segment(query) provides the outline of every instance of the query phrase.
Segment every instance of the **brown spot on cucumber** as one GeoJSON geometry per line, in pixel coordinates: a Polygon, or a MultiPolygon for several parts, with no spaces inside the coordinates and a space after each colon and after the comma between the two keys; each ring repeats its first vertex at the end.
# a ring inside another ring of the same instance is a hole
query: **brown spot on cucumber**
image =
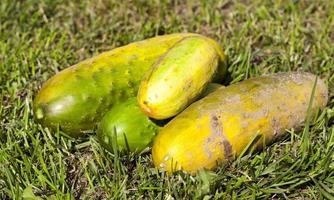
{"type": "Polygon", "coordinates": [[[216,144],[214,146],[218,145],[224,152],[225,159],[227,159],[231,156],[232,152],[232,147],[230,143],[227,139],[223,133],[223,126],[221,122],[221,116],[218,114],[212,114],[210,118],[210,126],[211,134],[209,138],[208,138],[206,142],[205,149],[208,154],[209,158],[212,156],[212,152],[209,147],[211,143],[212,144],[216,144]]]}
{"type": "Polygon", "coordinates": [[[215,130],[215,134],[221,134],[220,127],[220,123],[217,116],[216,115],[212,115],[211,118],[211,130],[213,130],[214,132],[215,130]],[[217,132],[216,131],[219,131],[220,132],[217,132]]]}
{"type": "Polygon", "coordinates": [[[232,146],[229,141],[225,138],[223,141],[224,149],[224,151],[225,159],[229,159],[232,155],[232,146]]]}
{"type": "Polygon", "coordinates": [[[281,106],[279,105],[277,105],[277,109],[278,111],[282,111],[281,106]]]}
{"type": "Polygon", "coordinates": [[[272,126],[274,131],[273,134],[274,137],[278,137],[281,133],[280,127],[280,123],[279,120],[274,117],[272,117],[271,121],[270,119],[271,126],[272,126]]]}

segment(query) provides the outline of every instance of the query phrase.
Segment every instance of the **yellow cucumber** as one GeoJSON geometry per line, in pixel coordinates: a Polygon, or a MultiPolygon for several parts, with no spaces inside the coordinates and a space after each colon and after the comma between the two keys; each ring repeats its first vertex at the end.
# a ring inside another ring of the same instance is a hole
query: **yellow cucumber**
{"type": "Polygon", "coordinates": [[[169,51],[164,54],[145,75],[140,85],[138,93],[138,99],[139,105],[143,112],[150,117],[156,119],[166,119],[174,116],[186,108],[190,104],[197,99],[209,82],[216,79],[220,79],[221,80],[226,70],[226,60],[223,52],[215,41],[202,36],[191,36],[183,39],[176,43],[169,51]]]}
{"type": "Polygon", "coordinates": [[[178,170],[182,170],[193,173],[201,169],[214,169],[220,163],[237,156],[250,144],[254,142],[254,148],[260,149],[265,145],[271,143],[288,129],[301,127],[307,115],[308,107],[313,89],[315,87],[313,99],[313,103],[310,110],[312,115],[320,108],[324,108],[328,100],[328,90],[324,82],[319,78],[315,84],[316,76],[308,73],[292,72],[290,73],[281,73],[254,78],[224,88],[220,88],[207,96],[191,105],[161,129],[154,142],[152,152],[155,166],[171,172],[178,170]],[[255,137],[259,140],[253,141],[255,137]]]}

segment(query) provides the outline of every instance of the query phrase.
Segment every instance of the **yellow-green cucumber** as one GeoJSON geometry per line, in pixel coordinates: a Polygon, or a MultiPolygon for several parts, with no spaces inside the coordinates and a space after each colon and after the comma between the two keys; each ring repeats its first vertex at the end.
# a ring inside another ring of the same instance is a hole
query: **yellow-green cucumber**
{"type": "Polygon", "coordinates": [[[58,73],[45,82],[36,97],[33,106],[35,118],[44,126],[54,129],[58,127],[69,135],[76,137],[84,135],[84,133],[93,129],[96,124],[111,107],[131,97],[136,96],[140,82],[145,72],[150,69],[152,65],[176,43],[184,38],[196,35],[197,34],[175,34],[160,36],[137,42],[103,53],[81,62],[58,73]]]}
{"type": "Polygon", "coordinates": [[[145,75],[140,85],[138,93],[138,102],[143,112],[147,115],[155,119],[164,119],[172,117],[180,112],[199,97],[209,82],[218,77],[222,78],[226,71],[226,60],[223,51],[216,42],[208,38],[199,36],[192,36],[183,39],[176,43],[169,51],[164,54],[145,75]]]}
{"type": "Polygon", "coordinates": [[[296,72],[281,73],[254,78],[223,88],[218,89],[204,98],[194,103],[176,117],[165,126],[161,130],[154,141],[152,152],[155,166],[171,172],[178,170],[183,170],[187,172],[194,173],[201,169],[213,169],[222,162],[240,155],[245,150],[247,146],[253,143],[255,148],[260,149],[265,145],[273,142],[288,129],[301,127],[307,115],[310,101],[312,96],[313,103],[310,108],[310,114],[314,115],[319,108],[323,109],[327,103],[328,99],[328,89],[323,80],[317,78],[317,83],[315,86],[316,76],[308,73],[296,72]]]}

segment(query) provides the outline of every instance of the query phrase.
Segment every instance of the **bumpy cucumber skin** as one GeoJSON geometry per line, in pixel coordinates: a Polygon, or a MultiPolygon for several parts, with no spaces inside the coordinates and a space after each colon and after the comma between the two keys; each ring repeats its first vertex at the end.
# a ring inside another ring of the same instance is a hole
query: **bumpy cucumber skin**
{"type": "Polygon", "coordinates": [[[131,97],[136,96],[142,76],[156,61],[161,56],[177,42],[182,39],[197,34],[173,34],[164,36],[160,36],[131,44],[103,53],[92,58],[81,62],[58,73],[47,81],[37,95],[34,101],[34,108],[35,118],[44,126],[55,129],[60,126],[61,130],[74,137],[82,136],[87,131],[93,129],[95,125],[111,107],[131,97]]]}
{"type": "Polygon", "coordinates": [[[153,66],[145,75],[141,83],[138,93],[138,101],[141,108],[144,113],[154,119],[164,119],[172,117],[180,112],[199,97],[209,82],[213,80],[221,80],[226,71],[226,60],[223,52],[217,43],[208,38],[200,36],[193,36],[182,39],[178,42],[165,54],[153,66]]]}
{"type": "Polygon", "coordinates": [[[98,127],[97,135],[101,144],[107,149],[112,152],[116,146],[113,146],[117,140],[118,150],[122,152],[128,150],[131,152],[140,152],[149,146],[160,127],[153,122],[145,115],[141,111],[138,105],[137,101],[135,97],[133,97],[124,102],[113,107],[102,119],[98,127]]]}
{"type": "MultiPolygon", "coordinates": [[[[146,148],[151,146],[153,139],[163,124],[160,126],[153,122],[140,110],[139,106],[135,97],[131,97],[126,101],[115,106],[109,111],[104,116],[99,124],[97,132],[97,136],[101,145],[111,152],[115,149],[113,146],[117,140],[118,149],[121,151],[140,152],[146,148]]],[[[224,86],[214,83],[210,83],[203,93],[201,94],[201,98],[213,92],[219,88],[224,86]]]]}
{"type": "MultiPolygon", "coordinates": [[[[155,166],[162,168],[170,172],[178,170],[182,170],[193,173],[201,169],[213,169],[220,163],[239,155],[254,138],[258,135],[262,137],[256,142],[254,147],[258,149],[262,148],[264,144],[269,144],[285,132],[286,129],[296,128],[300,128],[307,115],[307,110],[315,79],[314,75],[306,73],[280,73],[251,79],[223,88],[221,88],[202,99],[194,103],[168,123],[165,127],[161,129],[154,142],[152,151],[153,159],[155,166]]],[[[328,100],[328,89],[322,80],[318,79],[315,92],[311,113],[314,114],[318,108],[324,108],[328,100]]]]}

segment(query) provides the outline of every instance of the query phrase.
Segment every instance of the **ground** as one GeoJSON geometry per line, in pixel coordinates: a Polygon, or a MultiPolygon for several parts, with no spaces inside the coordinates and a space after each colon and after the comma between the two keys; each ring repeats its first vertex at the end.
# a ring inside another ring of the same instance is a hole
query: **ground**
{"type": "Polygon", "coordinates": [[[334,0],[315,1],[299,0],[291,1],[248,0],[238,1],[226,1],[210,0],[188,1],[142,0],[134,1],[98,0],[94,1],[32,0],[21,1],[2,0],[0,6],[0,199],[35,199],[39,198],[58,199],[102,199],[106,198],[125,199],[190,199],[194,198],[213,199],[276,199],[281,198],[304,199],[334,199],[334,61],[334,0]],[[210,172],[202,171],[195,176],[179,172],[169,177],[154,168],[150,154],[120,156],[106,152],[98,143],[94,135],[79,139],[66,138],[56,131],[51,131],[34,122],[32,110],[32,101],[43,82],[59,71],[76,63],[104,51],[135,41],[154,36],[177,32],[195,32],[209,36],[219,41],[228,57],[229,77],[224,80],[226,85],[241,81],[248,78],[281,71],[307,71],[318,75],[325,80],[330,89],[330,99],[326,108],[300,130],[289,130],[281,140],[267,147],[263,151],[245,155],[210,172]]]}

